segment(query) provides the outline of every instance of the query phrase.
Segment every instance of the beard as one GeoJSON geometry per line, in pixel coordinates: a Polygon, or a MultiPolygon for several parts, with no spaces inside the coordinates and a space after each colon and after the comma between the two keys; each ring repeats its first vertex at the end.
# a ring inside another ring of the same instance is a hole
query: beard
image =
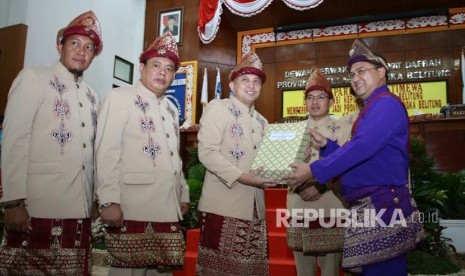
{"type": "Polygon", "coordinates": [[[81,77],[83,75],[83,71],[82,70],[74,69],[68,69],[68,71],[72,74],[77,78],[77,77],[81,77]]]}

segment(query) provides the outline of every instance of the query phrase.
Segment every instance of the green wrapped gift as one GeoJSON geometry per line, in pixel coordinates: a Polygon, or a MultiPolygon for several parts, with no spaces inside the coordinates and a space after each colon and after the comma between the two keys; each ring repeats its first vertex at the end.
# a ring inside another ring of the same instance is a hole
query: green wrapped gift
{"type": "Polygon", "coordinates": [[[272,124],[268,125],[265,135],[257,155],[253,163],[252,168],[256,168],[260,166],[264,166],[264,170],[260,174],[261,177],[278,180],[279,184],[286,184],[286,181],[282,179],[293,171],[289,166],[290,163],[295,162],[304,162],[306,156],[305,152],[309,141],[309,136],[306,130],[307,128],[307,121],[302,122],[272,124]]]}

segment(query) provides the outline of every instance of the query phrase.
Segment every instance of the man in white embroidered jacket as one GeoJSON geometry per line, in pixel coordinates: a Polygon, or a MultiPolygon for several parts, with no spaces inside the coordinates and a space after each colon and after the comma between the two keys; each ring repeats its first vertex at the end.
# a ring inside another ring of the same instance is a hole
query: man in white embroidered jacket
{"type": "Polygon", "coordinates": [[[0,248],[0,275],[90,275],[90,221],[94,191],[93,184],[94,161],[93,148],[99,100],[98,96],[88,83],[83,80],[82,74],[90,65],[94,57],[101,53],[103,45],[99,23],[93,11],[88,11],[75,18],[69,25],[58,32],[57,41],[57,49],[61,59],[52,66],[46,67],[33,67],[24,69],[13,82],[9,95],[3,127],[2,158],[3,206],[5,210],[5,221],[6,237],[0,248]]]}
{"type": "Polygon", "coordinates": [[[141,79],[134,86],[112,90],[103,102],[100,112],[96,138],[97,194],[99,200],[102,222],[107,225],[105,240],[110,256],[110,267],[109,275],[164,275],[183,266],[185,246],[179,222],[189,208],[189,196],[188,187],[182,172],[182,163],[179,153],[179,115],[175,105],[164,95],[174,78],[176,70],[180,65],[176,43],[171,33],[167,32],[155,40],[140,56],[140,67],[141,79]]]}
{"type": "MultiPolygon", "coordinates": [[[[289,189],[287,197],[287,208],[293,214],[292,210],[314,210],[318,212],[318,218],[310,223],[304,223],[304,217],[294,217],[292,221],[297,219],[301,225],[291,225],[287,229],[287,238],[288,246],[293,249],[296,265],[297,275],[302,276],[317,275],[317,268],[320,267],[322,276],[338,276],[340,271],[345,228],[337,225],[325,226],[323,222],[335,221],[336,210],[345,208],[340,198],[335,194],[331,188],[338,188],[336,183],[326,186],[308,182],[298,187],[289,189]],[[319,193],[315,196],[310,193],[311,185],[317,185],[319,193]]],[[[352,125],[350,119],[336,120],[329,116],[329,111],[334,102],[334,98],[328,81],[318,68],[313,68],[307,82],[305,93],[305,103],[309,116],[307,122],[308,128],[318,131],[324,136],[337,141],[341,146],[350,139],[350,132],[352,125]]],[[[306,152],[307,156],[306,161],[310,163],[320,159],[319,147],[312,142],[307,147],[306,152]]]]}
{"type": "Polygon", "coordinates": [[[199,206],[201,213],[201,234],[197,264],[197,275],[268,275],[267,232],[265,218],[265,209],[264,188],[276,185],[276,181],[262,178],[258,175],[261,169],[251,168],[253,162],[264,136],[265,129],[268,123],[264,117],[255,110],[254,103],[261,94],[262,83],[267,79],[261,62],[257,55],[253,52],[244,56],[239,64],[231,71],[229,88],[234,92],[234,96],[228,99],[210,101],[201,119],[198,136],[199,146],[199,159],[207,169],[199,206]]]}

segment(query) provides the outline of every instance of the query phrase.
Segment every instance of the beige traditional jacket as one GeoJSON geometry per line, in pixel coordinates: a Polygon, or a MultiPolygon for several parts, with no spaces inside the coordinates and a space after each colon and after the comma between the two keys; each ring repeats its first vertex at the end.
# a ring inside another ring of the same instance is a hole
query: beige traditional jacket
{"type": "MultiPolygon", "coordinates": [[[[356,118],[356,114],[354,115],[351,114],[338,120],[333,119],[328,116],[326,118],[316,121],[310,117],[307,121],[308,127],[318,131],[326,137],[332,140],[337,140],[338,144],[342,145],[350,139],[350,135],[353,122],[356,118]]],[[[287,207],[290,211],[294,208],[323,209],[325,213],[325,216],[329,216],[330,209],[340,208],[344,208],[344,207],[341,201],[331,190],[323,194],[321,198],[315,201],[304,201],[298,194],[291,190],[289,190],[287,197],[287,207]]],[[[319,159],[319,148],[311,144],[307,148],[307,154],[310,154],[311,158],[309,164],[319,159]]]]}
{"type": "Polygon", "coordinates": [[[4,195],[1,201],[7,201],[25,198],[30,216],[38,218],[85,218],[90,216],[92,204],[94,163],[93,146],[99,101],[98,94],[80,77],[76,83],[73,76],[59,61],[49,67],[33,67],[22,70],[13,83],[9,93],[3,128],[4,133],[2,141],[2,180],[4,195]]]}
{"type": "Polygon", "coordinates": [[[115,89],[110,92],[105,99],[100,109],[96,140],[97,194],[100,204],[111,203],[120,203],[125,220],[160,222],[175,222],[182,219],[180,207],[180,202],[189,202],[189,194],[188,187],[182,172],[182,163],[179,153],[179,118],[178,111],[174,105],[166,96],[158,98],[139,81],[135,86],[115,89]]]}
{"type": "Polygon", "coordinates": [[[237,180],[241,174],[250,172],[253,162],[264,136],[265,129],[268,123],[264,117],[253,108],[249,108],[234,97],[227,99],[210,101],[200,121],[200,126],[198,138],[199,159],[207,169],[198,210],[224,216],[247,220],[252,220],[255,203],[260,220],[265,218],[265,203],[264,190],[239,183],[237,180]]]}

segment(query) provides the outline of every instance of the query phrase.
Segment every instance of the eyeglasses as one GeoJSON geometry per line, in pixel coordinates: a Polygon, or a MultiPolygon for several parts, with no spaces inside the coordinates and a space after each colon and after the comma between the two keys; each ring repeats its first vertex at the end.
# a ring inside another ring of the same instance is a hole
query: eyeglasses
{"type": "Polygon", "coordinates": [[[322,95],[318,95],[316,96],[312,95],[308,95],[306,98],[306,100],[312,101],[315,100],[320,102],[324,101],[324,100],[329,98],[328,96],[322,95]]]}
{"type": "Polygon", "coordinates": [[[380,67],[374,67],[372,68],[360,68],[358,69],[354,72],[349,73],[348,77],[349,77],[350,80],[352,80],[356,77],[354,76],[362,76],[364,75],[366,71],[374,69],[378,69],[380,67]]]}

